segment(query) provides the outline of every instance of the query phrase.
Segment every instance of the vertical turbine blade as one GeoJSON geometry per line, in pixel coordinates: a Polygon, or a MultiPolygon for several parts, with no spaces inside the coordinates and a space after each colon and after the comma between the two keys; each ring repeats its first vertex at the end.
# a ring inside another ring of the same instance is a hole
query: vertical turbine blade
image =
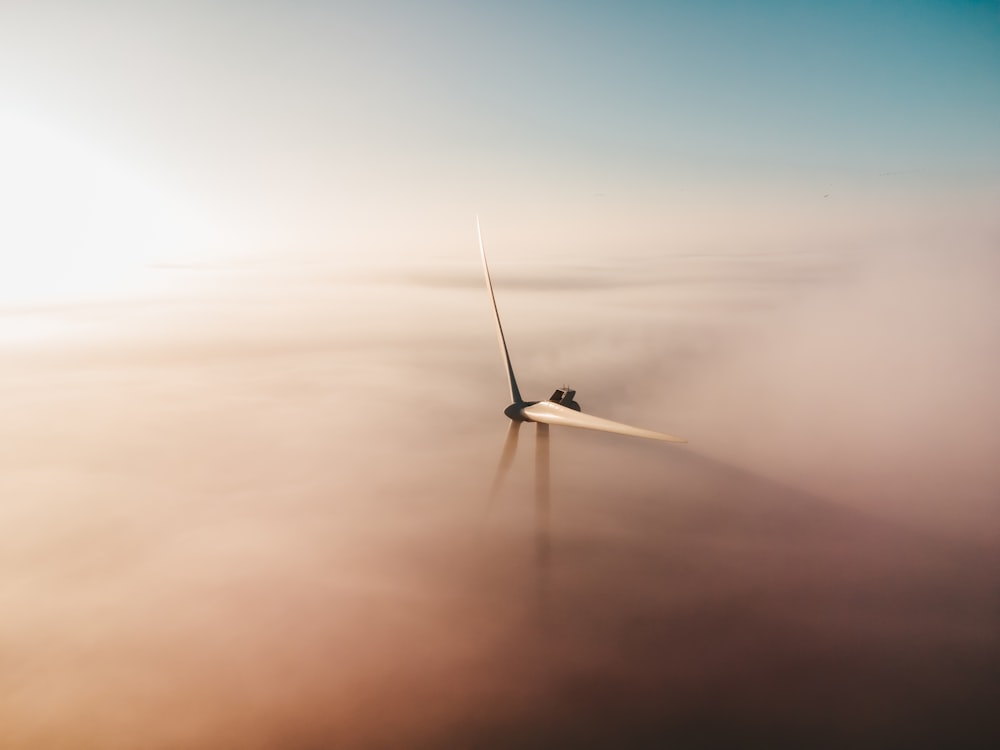
{"type": "Polygon", "coordinates": [[[478,215],[476,216],[477,232],[486,282],[495,318],[498,339],[505,363],[511,396],[513,403],[523,403],[521,398],[512,367],[501,323],[493,289],[480,228],[478,215]]]}

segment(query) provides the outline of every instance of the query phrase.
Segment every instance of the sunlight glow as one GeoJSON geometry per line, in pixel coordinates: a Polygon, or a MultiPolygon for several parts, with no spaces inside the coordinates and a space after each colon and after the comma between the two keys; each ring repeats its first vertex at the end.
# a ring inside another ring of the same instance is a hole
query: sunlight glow
{"type": "Polygon", "coordinates": [[[83,139],[41,120],[0,111],[0,305],[51,303],[124,296],[146,291],[154,275],[148,266],[169,256],[184,234],[177,207],[162,193],[119,160],[83,139]]]}

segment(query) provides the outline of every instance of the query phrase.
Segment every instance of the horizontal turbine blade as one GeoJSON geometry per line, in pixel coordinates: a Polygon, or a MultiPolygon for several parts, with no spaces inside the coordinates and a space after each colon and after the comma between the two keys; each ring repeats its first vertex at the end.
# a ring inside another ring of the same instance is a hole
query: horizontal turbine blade
{"type": "Polygon", "coordinates": [[[549,401],[541,401],[521,409],[521,414],[528,420],[547,424],[574,427],[676,443],[687,443],[686,439],[663,433],[631,426],[583,413],[549,401]]]}

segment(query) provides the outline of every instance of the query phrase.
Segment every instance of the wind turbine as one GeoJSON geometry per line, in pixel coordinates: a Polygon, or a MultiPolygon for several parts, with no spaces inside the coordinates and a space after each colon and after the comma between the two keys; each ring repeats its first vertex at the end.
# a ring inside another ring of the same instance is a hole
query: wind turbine
{"type": "Polygon", "coordinates": [[[580,406],[574,399],[576,392],[568,387],[557,388],[549,399],[540,401],[525,401],[522,397],[516,381],[502,327],[491,280],[478,216],[476,217],[477,231],[487,289],[489,293],[495,320],[498,339],[506,370],[512,403],[504,409],[504,414],[511,420],[491,494],[496,493],[515,456],[520,425],[524,422],[536,422],[536,469],[535,487],[539,518],[541,553],[547,554],[543,547],[547,547],[546,532],[549,497],[549,425],[567,426],[675,443],[687,443],[686,439],[664,433],[636,427],[582,413],[580,406]]]}

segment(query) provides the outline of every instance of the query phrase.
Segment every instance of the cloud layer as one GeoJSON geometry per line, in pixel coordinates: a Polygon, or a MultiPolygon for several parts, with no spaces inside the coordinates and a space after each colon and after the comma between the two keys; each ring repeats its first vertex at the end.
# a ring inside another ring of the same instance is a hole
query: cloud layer
{"type": "Polygon", "coordinates": [[[997,638],[998,416],[994,253],[921,249],[870,254],[665,259],[641,272],[593,269],[510,284],[497,271],[497,290],[522,388],[540,396],[569,376],[586,411],[689,436],[687,448],[552,430],[552,507],[541,517],[532,496],[532,430],[526,427],[510,480],[488,510],[486,496],[503,439],[503,382],[483,291],[462,275],[395,272],[388,277],[273,269],[216,275],[201,292],[157,303],[35,310],[32,315],[90,323],[93,335],[6,347],[2,430],[0,739],[5,747],[577,747],[750,744],[798,746],[988,744],[999,652],[997,638]]]}

